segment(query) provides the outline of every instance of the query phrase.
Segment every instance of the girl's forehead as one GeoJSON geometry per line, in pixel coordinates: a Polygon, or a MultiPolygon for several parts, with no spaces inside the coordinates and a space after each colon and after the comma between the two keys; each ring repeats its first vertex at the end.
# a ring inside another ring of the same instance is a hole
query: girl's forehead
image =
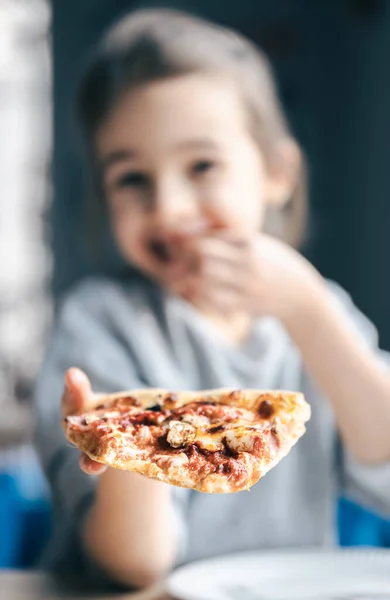
{"type": "Polygon", "coordinates": [[[100,130],[99,139],[103,145],[130,135],[132,139],[161,136],[166,138],[170,134],[175,137],[185,138],[194,136],[199,137],[218,135],[228,135],[242,130],[246,125],[245,113],[239,93],[233,81],[227,78],[211,74],[194,74],[151,83],[137,89],[126,92],[118,102],[100,130]]]}

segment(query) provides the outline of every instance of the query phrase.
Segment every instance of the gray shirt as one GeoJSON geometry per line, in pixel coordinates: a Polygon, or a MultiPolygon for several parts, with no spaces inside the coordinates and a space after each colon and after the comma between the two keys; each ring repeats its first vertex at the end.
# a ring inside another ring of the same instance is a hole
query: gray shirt
{"type": "MultiPolygon", "coordinates": [[[[146,386],[163,387],[174,390],[199,389],[229,386],[237,388],[278,388],[302,391],[311,405],[312,415],[305,435],[282,462],[248,492],[228,495],[210,495],[177,488],[171,490],[180,544],[180,562],[235,551],[294,546],[324,546],[335,542],[335,502],[337,495],[344,494],[385,515],[390,515],[390,465],[366,466],[357,463],[340,444],[330,405],[307,375],[299,352],[279,322],[268,317],[257,321],[248,340],[241,347],[231,344],[189,304],[167,294],[144,278],[116,281],[92,278],[81,284],[64,300],[37,386],[35,398],[37,411],[37,444],[44,468],[52,489],[54,510],[54,530],[48,553],[50,565],[85,575],[90,574],[104,582],[83,550],[79,534],[82,520],[94,497],[97,479],[82,473],[78,466],[78,451],[66,443],[60,424],[60,403],[65,371],[72,366],[79,366],[88,374],[96,391],[109,392],[146,386]]],[[[354,306],[345,292],[333,284],[329,284],[351,323],[378,353],[376,330],[354,306]]],[[[130,498],[124,500],[124,507],[132,507],[130,498]]]]}

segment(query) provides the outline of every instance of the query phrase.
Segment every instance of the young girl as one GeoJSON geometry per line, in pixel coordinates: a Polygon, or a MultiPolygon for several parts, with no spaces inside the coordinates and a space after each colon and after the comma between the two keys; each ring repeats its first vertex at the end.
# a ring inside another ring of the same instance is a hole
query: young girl
{"type": "Polygon", "coordinates": [[[228,552],[285,546],[322,546],[334,542],[334,512],[336,495],[343,493],[389,515],[390,506],[390,378],[385,355],[378,350],[376,332],[341,289],[324,281],[316,270],[291,247],[265,233],[269,216],[279,211],[281,224],[295,219],[294,196],[301,168],[301,154],[283,119],[266,59],[247,41],[232,32],[177,12],[137,12],[116,25],[102,42],[81,85],[78,108],[92,176],[96,214],[109,219],[117,247],[132,270],[120,279],[98,278],[82,282],[64,301],[36,391],[38,415],[37,441],[53,494],[55,522],[49,555],[51,566],[105,583],[111,581],[128,586],[144,586],[167,572],[177,563],[228,552]],[[313,410],[307,433],[284,461],[246,494],[208,495],[169,486],[127,471],[106,470],[82,456],[80,470],[77,451],[67,444],[61,430],[59,405],[65,375],[64,414],[80,408],[93,391],[108,392],[147,386],[181,390],[229,386],[236,388],[283,388],[303,391],[313,410]]]}

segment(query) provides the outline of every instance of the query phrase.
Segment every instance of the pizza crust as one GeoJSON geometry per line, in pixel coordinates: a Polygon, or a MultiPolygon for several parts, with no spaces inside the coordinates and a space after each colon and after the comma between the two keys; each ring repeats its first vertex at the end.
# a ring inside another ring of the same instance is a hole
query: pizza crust
{"type": "Polygon", "coordinates": [[[302,393],[283,390],[256,390],[250,389],[238,390],[230,388],[221,388],[209,390],[172,392],[162,388],[143,388],[133,390],[123,391],[112,394],[96,394],[93,399],[78,414],[92,410],[103,403],[108,407],[117,399],[127,397],[135,397],[145,409],[155,405],[158,399],[175,396],[175,406],[181,406],[202,399],[211,398],[216,402],[238,406],[249,410],[256,411],[263,400],[269,396],[272,401],[276,412],[282,411],[285,417],[293,412],[295,417],[306,421],[310,419],[311,410],[302,393]]]}

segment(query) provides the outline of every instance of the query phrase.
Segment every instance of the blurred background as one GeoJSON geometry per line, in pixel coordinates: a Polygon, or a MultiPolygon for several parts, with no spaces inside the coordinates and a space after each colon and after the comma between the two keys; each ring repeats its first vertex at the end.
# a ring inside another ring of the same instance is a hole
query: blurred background
{"type": "Polygon", "coordinates": [[[48,243],[46,215],[51,197],[49,171],[51,151],[51,66],[49,42],[50,10],[45,0],[0,0],[0,456],[0,566],[24,566],[32,563],[40,546],[46,538],[50,514],[45,484],[35,455],[30,445],[33,422],[30,397],[35,375],[41,361],[46,337],[51,321],[51,301],[49,291],[52,259],[48,243]]]}
{"type": "MultiPolygon", "coordinates": [[[[32,566],[50,530],[50,507],[46,487],[31,445],[31,391],[58,298],[77,280],[96,269],[90,259],[81,234],[84,208],[81,168],[72,120],[72,103],[77,80],[92,45],[110,23],[127,10],[141,6],[156,5],[187,9],[243,31],[263,48],[271,58],[278,80],[281,95],[294,132],[307,154],[310,179],[310,226],[303,250],[325,276],[338,280],[353,296],[356,303],[379,328],[382,348],[390,349],[390,282],[388,262],[390,255],[390,69],[390,3],[385,0],[230,0],[179,0],[168,2],[136,2],[119,0],[0,0],[0,531],[0,566],[32,566]]],[[[344,544],[390,545],[389,525],[342,500],[339,509],[340,540],[344,544]]],[[[118,257],[112,256],[112,269],[118,257]]]]}

